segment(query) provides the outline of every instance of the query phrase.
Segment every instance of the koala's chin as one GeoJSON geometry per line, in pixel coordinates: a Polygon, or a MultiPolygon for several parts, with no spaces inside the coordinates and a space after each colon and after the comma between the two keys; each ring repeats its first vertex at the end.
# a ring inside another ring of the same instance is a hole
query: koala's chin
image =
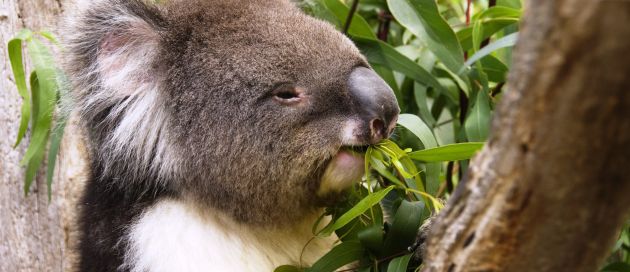
{"type": "Polygon", "coordinates": [[[356,182],[360,181],[364,173],[364,155],[345,148],[342,148],[332,159],[326,168],[321,180],[320,185],[317,191],[317,194],[320,198],[330,194],[337,194],[353,185],[356,182]]]}

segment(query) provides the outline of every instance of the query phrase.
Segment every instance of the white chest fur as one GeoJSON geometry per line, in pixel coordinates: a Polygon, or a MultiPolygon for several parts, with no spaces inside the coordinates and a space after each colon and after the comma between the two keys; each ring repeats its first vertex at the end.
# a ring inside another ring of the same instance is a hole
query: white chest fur
{"type": "Polygon", "coordinates": [[[300,255],[304,247],[308,243],[301,260],[302,264],[311,264],[331,248],[336,237],[316,238],[307,243],[313,236],[311,231],[315,218],[312,218],[285,230],[271,230],[240,224],[217,212],[212,213],[208,212],[201,213],[191,206],[179,201],[171,200],[162,200],[142,214],[139,220],[129,229],[128,240],[128,249],[124,266],[134,272],[201,271],[272,271],[275,267],[285,264],[300,264],[300,255]]]}

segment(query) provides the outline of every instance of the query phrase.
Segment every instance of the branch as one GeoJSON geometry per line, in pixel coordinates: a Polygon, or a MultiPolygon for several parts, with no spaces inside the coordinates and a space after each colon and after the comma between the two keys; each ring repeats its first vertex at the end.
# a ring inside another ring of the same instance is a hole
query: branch
{"type": "Polygon", "coordinates": [[[630,214],[630,180],[626,172],[630,159],[627,151],[630,144],[630,82],[630,55],[626,52],[630,45],[630,1],[560,0],[530,0],[527,8],[508,85],[493,121],[493,133],[488,143],[471,164],[466,181],[460,183],[446,208],[433,226],[425,255],[425,271],[597,271],[613,244],[624,221],[630,214]]]}

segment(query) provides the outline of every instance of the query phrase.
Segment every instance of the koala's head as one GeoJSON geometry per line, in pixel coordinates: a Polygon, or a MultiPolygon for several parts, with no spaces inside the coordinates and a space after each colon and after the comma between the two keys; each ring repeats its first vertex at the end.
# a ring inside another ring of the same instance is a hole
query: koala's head
{"type": "Polygon", "coordinates": [[[89,132],[93,165],[102,180],[111,180],[115,186],[164,190],[209,207],[217,208],[244,222],[256,223],[283,222],[296,219],[360,179],[363,172],[363,158],[347,150],[351,146],[363,146],[377,142],[392,133],[399,110],[392,91],[373,71],[351,41],[328,24],[303,14],[288,1],[167,1],[166,5],[156,6],[140,1],[109,0],[90,3],[77,14],[68,43],[68,70],[75,89],[76,102],[89,132]]]}

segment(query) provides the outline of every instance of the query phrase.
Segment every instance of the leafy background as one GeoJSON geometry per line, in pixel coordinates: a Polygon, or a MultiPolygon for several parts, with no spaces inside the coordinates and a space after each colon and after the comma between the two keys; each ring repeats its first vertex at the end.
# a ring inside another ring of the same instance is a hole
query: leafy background
{"type": "MultiPolygon", "coordinates": [[[[465,175],[469,160],[488,137],[490,121],[494,107],[505,90],[506,76],[511,65],[512,47],[517,40],[519,20],[522,14],[521,0],[390,0],[300,0],[299,4],[306,13],[331,23],[346,34],[366,56],[374,69],[393,89],[402,112],[393,138],[369,147],[365,155],[366,174],[341,205],[327,209],[326,215],[332,215],[332,221],[321,229],[313,228],[314,236],[338,235],[340,243],[311,267],[284,265],[275,271],[411,271],[421,269],[421,262],[412,258],[416,245],[417,230],[442,208],[445,201],[465,175]],[[348,263],[355,263],[351,268],[346,268],[348,263]]],[[[29,145],[22,161],[26,172],[24,191],[26,195],[39,168],[46,165],[49,197],[52,189],[52,175],[67,115],[59,109],[59,98],[64,92],[65,75],[57,68],[52,52],[60,49],[55,37],[50,32],[22,30],[6,45],[18,92],[23,99],[20,127],[15,147],[25,138],[29,145]],[[24,57],[28,57],[33,67],[32,71],[25,70],[24,57]]],[[[627,223],[602,271],[630,271],[630,222],[627,223]]]]}

